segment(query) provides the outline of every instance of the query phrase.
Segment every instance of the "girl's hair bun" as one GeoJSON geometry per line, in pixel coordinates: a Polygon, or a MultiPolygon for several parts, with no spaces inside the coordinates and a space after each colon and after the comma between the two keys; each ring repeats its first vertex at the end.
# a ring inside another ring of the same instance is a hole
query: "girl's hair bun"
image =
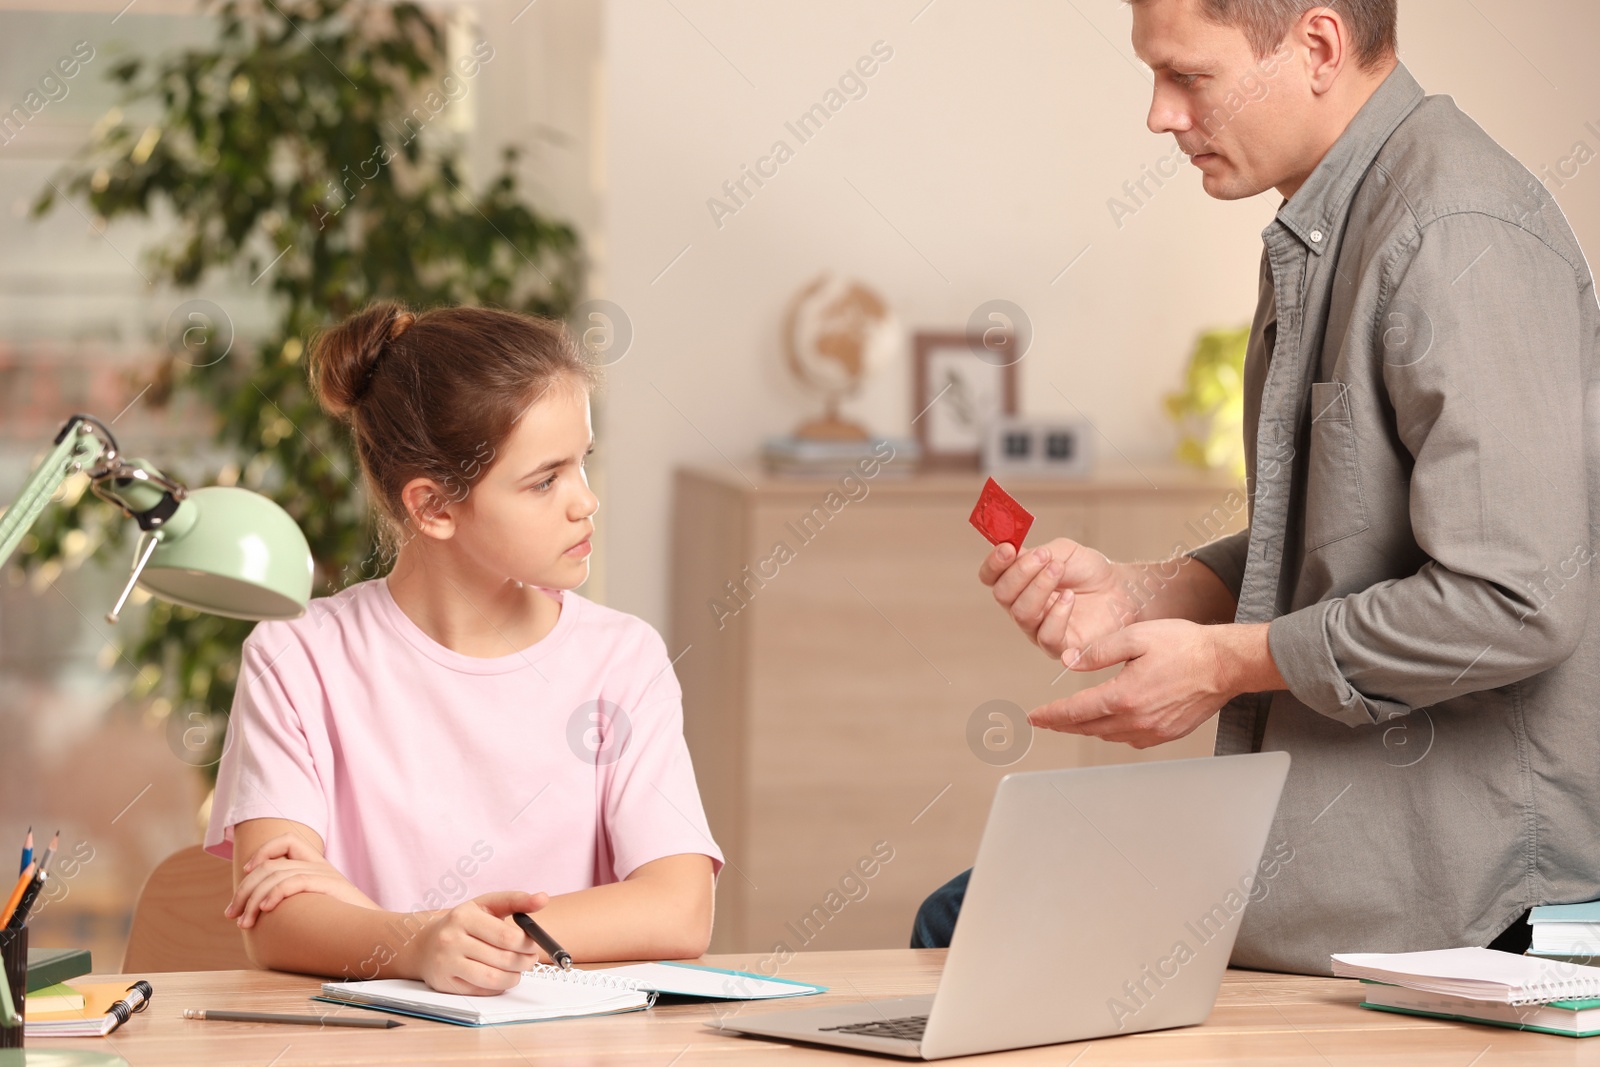
{"type": "Polygon", "coordinates": [[[405,485],[418,476],[430,480],[452,501],[476,482],[516,426],[555,383],[569,383],[587,391],[596,384],[596,369],[560,321],[490,307],[444,306],[413,312],[399,303],[383,302],[367,307],[313,339],[307,361],[312,390],[327,413],[347,422],[371,501],[380,507],[396,540],[414,519],[402,498],[405,485]]]}
{"type": "Polygon", "coordinates": [[[319,403],[328,415],[346,419],[366,394],[388,348],[416,319],[415,314],[395,302],[380,302],[372,305],[322,333],[313,341],[309,356],[310,377],[319,403]]]}

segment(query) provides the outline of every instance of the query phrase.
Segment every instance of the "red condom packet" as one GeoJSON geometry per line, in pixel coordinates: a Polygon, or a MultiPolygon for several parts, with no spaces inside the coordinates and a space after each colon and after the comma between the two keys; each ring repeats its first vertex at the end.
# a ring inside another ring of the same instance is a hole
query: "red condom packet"
{"type": "Polygon", "coordinates": [[[969,520],[974,527],[995,545],[1005,542],[1012,544],[1020,554],[1024,540],[1034,520],[1033,516],[999,486],[991,476],[986,482],[969,520]]]}

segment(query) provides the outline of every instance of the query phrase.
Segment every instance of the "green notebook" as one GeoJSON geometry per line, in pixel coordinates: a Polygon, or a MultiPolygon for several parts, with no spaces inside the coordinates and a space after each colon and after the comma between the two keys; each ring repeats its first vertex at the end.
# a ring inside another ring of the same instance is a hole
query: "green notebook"
{"type": "Polygon", "coordinates": [[[39,948],[30,947],[28,951],[27,992],[32,993],[90,973],[92,968],[90,951],[83,949],[39,948]]]}
{"type": "Polygon", "coordinates": [[[1498,1026],[1573,1037],[1600,1036],[1600,999],[1564,1000],[1540,1004],[1513,1005],[1497,1002],[1417,990],[1364,980],[1364,999],[1361,1006],[1376,1010],[1498,1026]]]}

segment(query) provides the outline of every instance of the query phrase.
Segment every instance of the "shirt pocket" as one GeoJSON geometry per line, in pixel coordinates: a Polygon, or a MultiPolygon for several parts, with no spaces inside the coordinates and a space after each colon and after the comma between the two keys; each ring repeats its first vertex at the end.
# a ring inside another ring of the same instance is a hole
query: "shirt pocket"
{"type": "Polygon", "coordinates": [[[1313,383],[1311,390],[1311,420],[1306,499],[1306,551],[1310,552],[1366,530],[1369,524],[1361,487],[1356,435],[1351,416],[1348,386],[1341,381],[1313,383]]]}

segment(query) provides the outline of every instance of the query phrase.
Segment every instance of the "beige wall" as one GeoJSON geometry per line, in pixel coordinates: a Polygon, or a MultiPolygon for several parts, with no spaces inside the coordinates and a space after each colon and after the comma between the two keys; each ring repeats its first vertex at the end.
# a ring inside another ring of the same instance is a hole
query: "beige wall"
{"type": "MultiPolygon", "coordinates": [[[[1118,228],[1106,202],[1171,151],[1171,141],[1144,130],[1148,75],[1131,60],[1128,9],[1112,0],[913,0],[865,5],[841,0],[759,6],[728,0],[610,0],[605,21],[605,180],[602,293],[625,307],[636,333],[631,351],[611,371],[604,418],[608,482],[601,512],[609,603],[664,624],[670,472],[680,462],[735,463],[758,478],[753,456],[762,436],[785,431],[815,408],[777,369],[778,326],[787,298],[818,270],[844,270],[878,287],[910,326],[959,326],[980,301],[1004,297],[1026,309],[1037,333],[1022,367],[1023,410],[1033,413],[1084,413],[1104,432],[1100,450],[1141,459],[1166,455],[1174,438],[1159,408],[1199,328],[1247,321],[1253,306],[1260,231],[1277,205],[1274,197],[1227,205],[1208,200],[1187,167],[1118,228]],[[812,140],[802,145],[784,128],[880,39],[894,54],[812,140]],[[796,152],[720,229],[705,202],[782,137],[796,152]]],[[[1600,152],[1600,70],[1581,50],[1600,36],[1600,7],[1577,0],[1402,0],[1403,57],[1430,92],[1447,92],[1534,170],[1569,158],[1578,139],[1600,152]]],[[[906,363],[875,380],[855,410],[881,432],[905,433],[910,416],[906,363]]],[[[1600,161],[1556,191],[1589,251],[1600,248],[1600,161]]]]}

